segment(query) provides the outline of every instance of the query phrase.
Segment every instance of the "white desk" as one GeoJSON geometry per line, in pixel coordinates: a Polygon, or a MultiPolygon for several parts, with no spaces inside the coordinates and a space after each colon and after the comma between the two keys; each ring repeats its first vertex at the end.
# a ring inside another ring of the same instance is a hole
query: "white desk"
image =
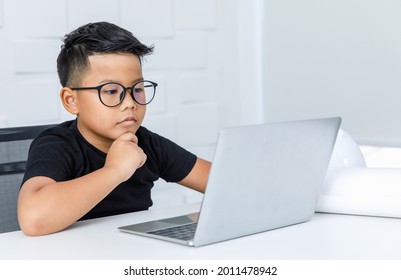
{"type": "Polygon", "coordinates": [[[325,214],[315,214],[311,221],[301,224],[198,248],[192,248],[181,245],[120,232],[116,230],[118,226],[197,211],[200,204],[189,204],[167,209],[159,209],[127,214],[79,222],[63,232],[41,237],[26,237],[20,231],[0,234],[0,259],[63,259],[140,259],[144,260],[161,259],[229,259],[323,259],[327,260],[338,259],[396,259],[401,260],[401,219],[325,214]]]}

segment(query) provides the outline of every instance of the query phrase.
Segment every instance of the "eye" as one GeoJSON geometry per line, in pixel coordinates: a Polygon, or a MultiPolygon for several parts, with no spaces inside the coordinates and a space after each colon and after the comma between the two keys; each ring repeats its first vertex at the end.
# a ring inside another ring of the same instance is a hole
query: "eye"
{"type": "Polygon", "coordinates": [[[144,91],[143,88],[141,88],[137,87],[139,88],[134,88],[135,93],[142,93],[144,91]]]}
{"type": "Polygon", "coordinates": [[[112,89],[108,90],[103,90],[102,92],[103,94],[112,95],[116,94],[119,92],[115,89],[112,89]]]}
{"type": "Polygon", "coordinates": [[[101,92],[104,95],[115,95],[120,93],[124,90],[123,89],[120,85],[111,83],[113,84],[107,84],[102,87],[101,92]]]}

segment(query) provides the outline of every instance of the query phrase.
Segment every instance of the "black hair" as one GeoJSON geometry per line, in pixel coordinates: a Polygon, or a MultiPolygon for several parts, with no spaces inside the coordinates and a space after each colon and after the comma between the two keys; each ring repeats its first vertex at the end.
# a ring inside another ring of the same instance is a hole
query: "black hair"
{"type": "Polygon", "coordinates": [[[134,37],[132,33],[114,24],[106,22],[96,22],[87,24],[78,28],[70,33],[64,36],[63,43],[61,50],[57,59],[57,72],[62,86],[79,86],[83,74],[89,67],[88,57],[92,55],[114,53],[127,53],[137,55],[140,60],[146,55],[150,54],[153,50],[153,46],[147,46],[141,43],[138,39],[134,37]]]}

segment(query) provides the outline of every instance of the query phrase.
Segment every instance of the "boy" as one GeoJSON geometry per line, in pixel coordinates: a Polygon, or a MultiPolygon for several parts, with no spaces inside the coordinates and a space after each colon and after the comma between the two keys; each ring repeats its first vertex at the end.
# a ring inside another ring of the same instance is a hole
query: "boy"
{"type": "Polygon", "coordinates": [[[118,214],[149,209],[152,204],[150,193],[153,183],[160,177],[170,182],[177,182],[192,189],[203,192],[205,188],[210,168],[210,163],[197,157],[170,141],[141,127],[147,104],[153,99],[157,86],[155,82],[144,80],[142,73],[141,60],[143,56],[151,53],[153,49],[142,44],[128,31],[106,21],[85,25],[65,36],[63,45],[57,60],[57,68],[62,88],[60,94],[62,103],[66,110],[77,117],[74,121],[67,121],[40,134],[31,145],[28,159],[27,168],[20,192],[18,204],[18,217],[22,231],[27,235],[43,235],[63,230],[78,220],[118,214]]]}

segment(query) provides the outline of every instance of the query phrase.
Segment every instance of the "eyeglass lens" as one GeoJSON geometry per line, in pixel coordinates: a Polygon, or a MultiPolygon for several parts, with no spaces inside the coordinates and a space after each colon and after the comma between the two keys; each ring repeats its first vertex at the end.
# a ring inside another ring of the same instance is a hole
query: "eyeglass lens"
{"type": "MultiPolygon", "coordinates": [[[[124,93],[124,87],[118,84],[114,83],[110,83],[103,86],[100,91],[100,97],[102,102],[107,106],[116,106],[122,102],[125,96],[124,93]]],[[[154,96],[155,92],[155,86],[151,83],[147,81],[143,81],[135,85],[131,93],[133,98],[138,104],[145,105],[151,102],[154,96]]]]}

